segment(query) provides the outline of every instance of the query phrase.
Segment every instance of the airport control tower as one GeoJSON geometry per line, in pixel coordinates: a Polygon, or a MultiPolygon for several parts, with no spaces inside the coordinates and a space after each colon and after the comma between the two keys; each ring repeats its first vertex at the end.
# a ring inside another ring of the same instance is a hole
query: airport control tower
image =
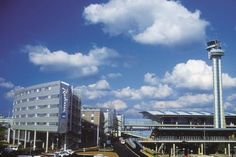
{"type": "Polygon", "coordinates": [[[221,63],[221,56],[225,55],[224,54],[224,51],[222,50],[220,46],[220,42],[216,40],[211,41],[207,42],[207,46],[206,50],[208,51],[209,60],[210,58],[213,62],[213,68],[212,66],[213,74],[213,80],[214,98],[214,127],[217,128],[225,128],[225,120],[223,103],[222,92],[222,82],[221,63]]]}

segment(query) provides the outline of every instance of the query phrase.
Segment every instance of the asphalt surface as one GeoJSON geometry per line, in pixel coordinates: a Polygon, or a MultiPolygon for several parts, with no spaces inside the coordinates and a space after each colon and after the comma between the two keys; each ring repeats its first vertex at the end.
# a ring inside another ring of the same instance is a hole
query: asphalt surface
{"type": "Polygon", "coordinates": [[[115,151],[119,156],[120,157],[139,157],[136,155],[132,152],[123,144],[122,144],[118,141],[116,142],[114,142],[113,145],[115,151]]]}
{"type": "Polygon", "coordinates": [[[128,148],[125,144],[121,144],[120,141],[117,141],[113,143],[113,146],[115,151],[119,156],[120,157],[147,157],[144,155],[140,155],[139,153],[139,155],[129,149],[128,148]]]}

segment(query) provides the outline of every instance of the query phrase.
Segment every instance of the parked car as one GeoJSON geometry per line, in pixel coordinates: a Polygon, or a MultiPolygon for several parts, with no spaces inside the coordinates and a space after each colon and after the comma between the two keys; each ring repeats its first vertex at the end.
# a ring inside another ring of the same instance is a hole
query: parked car
{"type": "Polygon", "coordinates": [[[18,150],[18,146],[16,145],[7,145],[9,146],[5,149],[8,151],[17,151],[18,150]]]}
{"type": "Polygon", "coordinates": [[[63,150],[63,149],[59,151],[54,153],[54,156],[57,157],[62,157],[71,155],[75,152],[73,150],[69,149],[63,150]]]}

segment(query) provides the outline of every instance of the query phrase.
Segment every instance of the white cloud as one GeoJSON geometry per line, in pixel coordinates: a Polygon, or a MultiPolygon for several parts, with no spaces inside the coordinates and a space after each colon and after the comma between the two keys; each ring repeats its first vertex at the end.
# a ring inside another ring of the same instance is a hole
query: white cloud
{"type": "Polygon", "coordinates": [[[9,89],[14,88],[14,84],[12,82],[8,81],[5,79],[1,77],[0,78],[0,87],[7,88],[9,89]]]}
{"type": "Polygon", "coordinates": [[[91,84],[84,86],[86,85],[75,87],[75,91],[77,91],[80,96],[85,99],[89,99],[92,100],[100,98],[109,96],[109,98],[118,99],[116,98],[123,99],[130,99],[134,100],[147,99],[152,99],[163,98],[167,97],[173,93],[173,91],[169,86],[164,84],[160,84],[157,86],[142,86],[138,89],[136,89],[128,87],[123,88],[114,90],[115,89],[111,89],[110,84],[105,80],[100,80],[95,83],[91,84]]]}
{"type": "Polygon", "coordinates": [[[167,85],[164,85],[160,84],[160,85],[156,87],[152,86],[142,86],[138,89],[133,89],[129,87],[128,87],[114,91],[115,96],[119,98],[124,98],[136,100],[143,99],[148,99],[148,98],[152,99],[159,98],[163,98],[167,97],[172,94],[173,90],[167,85]]]}
{"type": "Polygon", "coordinates": [[[234,93],[230,95],[226,98],[227,101],[231,101],[236,100],[236,93],[234,93]]]}
{"type": "Polygon", "coordinates": [[[156,109],[162,109],[160,108],[169,109],[178,109],[195,108],[200,108],[208,104],[212,103],[213,99],[213,95],[209,94],[186,94],[182,96],[181,95],[178,99],[174,100],[158,101],[153,101],[152,104],[153,108],[156,109]]]}
{"type": "Polygon", "coordinates": [[[103,74],[102,79],[114,79],[120,77],[122,77],[122,74],[120,73],[110,73],[106,75],[104,75],[103,74]]]}
{"type": "Polygon", "coordinates": [[[94,84],[90,84],[88,87],[92,89],[103,90],[110,89],[110,87],[109,83],[105,80],[100,80],[94,84]]]}
{"type": "Polygon", "coordinates": [[[15,91],[21,89],[25,88],[23,87],[14,85],[11,81],[9,81],[2,77],[0,77],[0,87],[5,88],[6,88],[10,91],[7,91],[4,95],[5,98],[11,100],[12,100],[12,99],[14,96],[15,91]]]}
{"type": "Polygon", "coordinates": [[[229,102],[225,102],[224,105],[224,110],[226,110],[230,112],[232,112],[236,111],[235,106],[234,104],[233,106],[233,104],[229,102]]]}
{"type": "Polygon", "coordinates": [[[137,99],[141,99],[141,96],[139,90],[136,90],[129,87],[124,87],[126,88],[115,90],[117,91],[114,91],[115,96],[119,98],[124,98],[137,99]]]}
{"type": "Polygon", "coordinates": [[[177,87],[196,88],[204,89],[208,89],[212,87],[212,71],[211,67],[207,65],[204,61],[200,60],[189,60],[185,63],[180,63],[176,65],[171,73],[166,73],[164,78],[164,82],[167,82],[173,84],[177,87]]]}
{"type": "Polygon", "coordinates": [[[135,118],[143,118],[142,114],[138,112],[140,112],[140,110],[139,109],[133,108],[127,108],[124,112],[123,114],[130,117],[135,118]]]}
{"type": "Polygon", "coordinates": [[[159,78],[155,75],[157,74],[151,73],[146,73],[144,76],[144,82],[145,82],[151,85],[158,85],[160,82],[159,78]]]}
{"type": "Polygon", "coordinates": [[[29,61],[36,65],[39,65],[41,70],[50,70],[71,72],[76,76],[86,76],[95,74],[99,71],[99,67],[103,65],[110,65],[111,63],[111,59],[117,58],[119,55],[117,52],[111,49],[105,47],[99,48],[94,48],[90,50],[88,54],[84,54],[80,52],[75,53],[71,54],[67,52],[61,50],[55,51],[51,51],[47,48],[42,46],[26,46],[26,50],[29,54],[29,61]]]}
{"type": "Polygon", "coordinates": [[[236,78],[234,78],[230,76],[228,75],[230,74],[223,73],[222,75],[222,79],[223,79],[222,83],[224,87],[236,87],[236,78]]]}
{"type": "Polygon", "coordinates": [[[109,91],[110,87],[109,83],[105,80],[100,80],[96,82],[96,83],[85,86],[86,85],[75,87],[74,90],[79,94],[82,99],[88,99],[92,100],[96,99],[109,95],[110,93],[109,91]]]}
{"type": "Polygon", "coordinates": [[[113,108],[119,111],[120,110],[122,110],[127,108],[127,105],[124,101],[117,99],[116,100],[108,101],[102,104],[97,104],[97,106],[107,108],[113,108]]]}
{"type": "Polygon", "coordinates": [[[22,89],[25,87],[18,86],[14,86],[14,88],[9,91],[5,94],[5,97],[8,99],[12,99],[14,96],[16,90],[22,89]]]}
{"type": "MultiPolygon", "coordinates": [[[[164,77],[162,81],[166,83],[172,84],[176,86],[177,87],[181,87],[195,89],[203,89],[207,90],[212,89],[213,85],[212,77],[212,67],[206,64],[206,62],[202,60],[189,60],[185,63],[180,63],[176,65],[173,69],[171,73],[167,72],[164,77]]],[[[224,73],[223,72],[222,77],[223,86],[228,88],[231,87],[236,87],[236,78],[231,78],[228,74],[224,73]]]]}
{"type": "Polygon", "coordinates": [[[178,1],[154,0],[149,0],[145,1],[141,0],[110,0],[109,2],[101,4],[92,4],[84,9],[84,16],[87,21],[94,24],[102,23],[104,32],[114,35],[123,34],[127,34],[133,38],[137,42],[145,44],[153,44],[170,45],[188,42],[201,41],[205,39],[205,29],[208,24],[208,22],[200,18],[200,11],[191,12],[186,8],[178,1]]]}

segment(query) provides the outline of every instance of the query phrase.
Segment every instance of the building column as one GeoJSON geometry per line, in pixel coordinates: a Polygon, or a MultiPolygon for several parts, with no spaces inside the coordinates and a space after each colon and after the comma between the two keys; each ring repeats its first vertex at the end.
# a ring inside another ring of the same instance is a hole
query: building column
{"type": "Polygon", "coordinates": [[[17,141],[17,145],[19,145],[20,141],[20,130],[18,130],[17,133],[18,133],[17,136],[18,137],[17,141]]]}
{"type": "Polygon", "coordinates": [[[67,134],[65,133],[64,146],[64,150],[66,150],[67,144],[67,134]]]}
{"type": "Polygon", "coordinates": [[[33,146],[33,150],[35,150],[36,146],[36,130],[34,130],[34,135],[33,146]]]}
{"type": "Polygon", "coordinates": [[[231,154],[230,149],[231,151],[230,144],[231,143],[228,143],[228,156],[232,155],[231,154]]]}
{"type": "Polygon", "coordinates": [[[201,155],[201,147],[199,145],[198,150],[198,155],[201,155]]]}
{"type": "Polygon", "coordinates": [[[175,144],[174,142],[172,148],[173,146],[173,155],[171,156],[175,157],[175,144]]]}
{"type": "Polygon", "coordinates": [[[53,141],[51,146],[52,150],[54,150],[54,143],[53,141]]]}
{"type": "Polygon", "coordinates": [[[100,132],[99,128],[99,124],[97,127],[97,147],[99,144],[99,130],[100,132]]]}
{"type": "Polygon", "coordinates": [[[16,134],[14,133],[17,131],[13,130],[13,145],[15,145],[15,138],[16,134]]]}
{"type": "Polygon", "coordinates": [[[27,138],[27,130],[25,130],[24,141],[24,148],[26,148],[27,138]]]}
{"type": "Polygon", "coordinates": [[[28,131],[28,141],[31,142],[30,139],[31,141],[30,136],[31,131],[28,131]]]}
{"type": "Polygon", "coordinates": [[[8,130],[7,142],[10,143],[10,135],[11,131],[9,127],[8,130]]]}
{"type": "Polygon", "coordinates": [[[201,152],[201,153],[203,156],[204,146],[202,142],[200,147],[202,148],[200,148],[201,152]]]}
{"type": "Polygon", "coordinates": [[[47,130],[46,135],[46,147],[45,151],[47,154],[48,150],[48,142],[49,136],[49,132],[47,130]]]}

